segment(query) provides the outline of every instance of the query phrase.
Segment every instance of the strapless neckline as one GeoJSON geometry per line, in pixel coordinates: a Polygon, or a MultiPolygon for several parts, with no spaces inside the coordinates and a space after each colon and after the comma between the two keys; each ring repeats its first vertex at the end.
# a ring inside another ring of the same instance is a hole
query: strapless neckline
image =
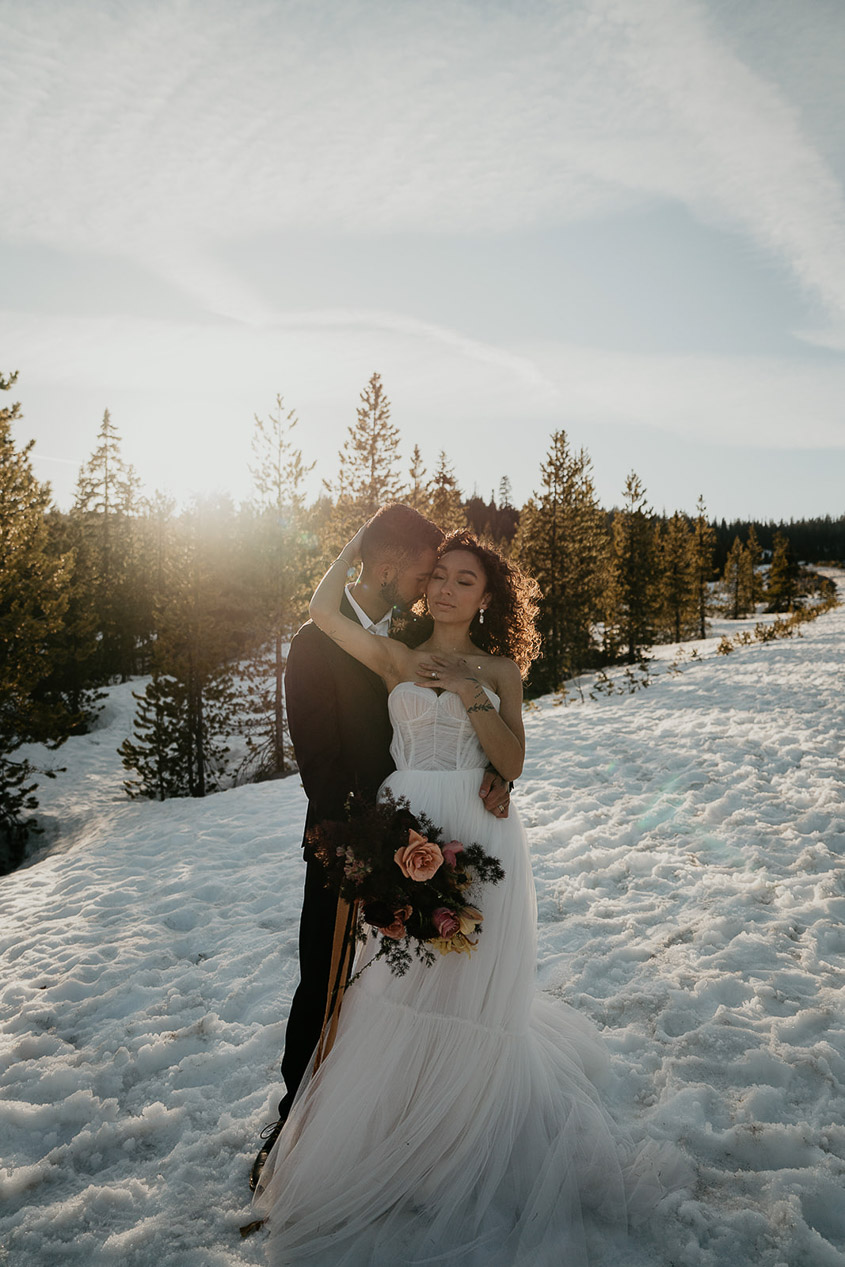
{"type": "MultiPolygon", "coordinates": [[[[451,696],[460,704],[459,698],[454,692],[444,691],[438,695],[432,688],[421,686],[411,680],[398,682],[389,693],[389,697],[398,691],[400,687],[407,687],[422,693],[437,703],[444,698],[451,696]]],[[[489,687],[483,685],[482,688],[488,696],[498,704],[501,702],[499,695],[489,687]]]]}

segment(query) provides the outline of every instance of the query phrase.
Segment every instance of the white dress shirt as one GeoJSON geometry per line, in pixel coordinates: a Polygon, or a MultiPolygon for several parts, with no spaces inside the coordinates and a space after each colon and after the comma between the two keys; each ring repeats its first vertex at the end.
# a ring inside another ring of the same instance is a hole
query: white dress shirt
{"type": "Polygon", "coordinates": [[[350,604],[364,629],[380,636],[389,636],[391,621],[392,609],[389,609],[385,616],[374,623],[353,597],[350,586],[345,586],[345,592],[350,604]]]}

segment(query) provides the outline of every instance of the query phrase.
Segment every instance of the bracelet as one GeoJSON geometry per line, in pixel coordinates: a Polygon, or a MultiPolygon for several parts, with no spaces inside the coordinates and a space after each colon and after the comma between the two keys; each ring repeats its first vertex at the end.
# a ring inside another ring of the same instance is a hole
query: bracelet
{"type": "Polygon", "coordinates": [[[351,579],[356,576],[357,570],[354,564],[350,562],[340,554],[336,559],[332,565],[333,568],[339,564],[344,566],[346,570],[347,579],[351,579]]]}

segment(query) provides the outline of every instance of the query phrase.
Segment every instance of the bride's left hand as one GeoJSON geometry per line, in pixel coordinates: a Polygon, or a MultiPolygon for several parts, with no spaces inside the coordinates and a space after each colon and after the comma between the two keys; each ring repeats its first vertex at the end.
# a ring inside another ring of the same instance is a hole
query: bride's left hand
{"type": "Polygon", "coordinates": [[[481,664],[475,664],[470,658],[429,653],[422,656],[416,666],[418,678],[415,684],[432,689],[449,691],[459,695],[481,683],[481,679],[478,675],[481,669],[481,664]]]}

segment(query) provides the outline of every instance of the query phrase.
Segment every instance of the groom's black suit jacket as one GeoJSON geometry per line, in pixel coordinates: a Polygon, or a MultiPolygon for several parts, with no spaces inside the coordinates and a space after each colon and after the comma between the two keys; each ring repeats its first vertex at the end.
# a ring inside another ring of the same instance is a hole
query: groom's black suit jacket
{"type": "MultiPolygon", "coordinates": [[[[381,678],[343,651],[310,621],[297,632],[290,646],[285,677],[285,695],[290,732],[308,802],[305,830],[326,819],[345,821],[345,803],[352,792],[373,799],[379,786],[395,766],[390,756],[391,728],[387,707],[387,690],[381,678]]],[[[282,1070],[287,1092],[279,1107],[279,1117],[286,1118],[294,1093],[309,1063],[321,1031],[328,988],[337,896],[324,886],[322,867],[312,856],[304,838],[307,868],[299,937],[300,982],[293,999],[286,1031],[282,1070]]],[[[349,618],[358,619],[344,593],[340,611],[349,618]]]]}
{"type": "MultiPolygon", "coordinates": [[[[296,633],[289,651],[285,679],[287,717],[300,774],[308,799],[306,830],[325,819],[345,820],[345,803],[352,791],[372,799],[382,781],[395,768],[389,752],[392,734],[387,708],[387,690],[381,678],[345,652],[310,621],[296,633]]],[[[357,618],[344,593],[340,612],[353,620],[357,618]]]]}

